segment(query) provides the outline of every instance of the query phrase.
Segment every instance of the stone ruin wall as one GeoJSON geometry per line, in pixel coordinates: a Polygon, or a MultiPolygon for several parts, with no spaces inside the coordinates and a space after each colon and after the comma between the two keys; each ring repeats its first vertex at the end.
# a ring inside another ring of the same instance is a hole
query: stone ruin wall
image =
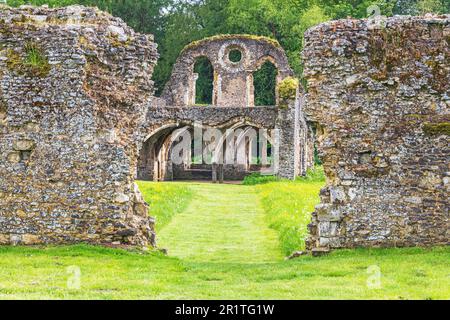
{"type": "MultiPolygon", "coordinates": [[[[212,105],[220,107],[255,107],[254,98],[253,73],[260,69],[264,62],[268,61],[274,64],[278,70],[277,83],[289,76],[293,76],[293,72],[290,67],[285,52],[278,42],[269,38],[250,35],[218,35],[189,44],[183,49],[174,66],[172,74],[162,94],[162,98],[167,106],[191,106],[195,105],[196,80],[198,75],[194,73],[194,66],[197,59],[205,56],[211,63],[214,70],[214,85],[212,105]],[[238,50],[241,54],[241,60],[237,62],[230,61],[229,55],[232,50],[238,50]]],[[[276,100],[278,105],[278,96],[276,100]]]]}
{"type": "MultiPolygon", "coordinates": [[[[30,244],[86,242],[100,244],[155,245],[154,222],[148,215],[148,208],[134,184],[139,150],[147,132],[149,114],[165,112],[154,99],[151,77],[157,58],[156,46],[151,37],[135,33],[120,20],[94,9],[74,6],[58,9],[24,7],[20,9],[0,8],[0,244],[30,244]]],[[[371,28],[367,20],[345,20],[323,24],[307,32],[304,58],[309,90],[305,104],[300,96],[294,109],[306,113],[308,121],[315,123],[320,151],[327,177],[327,187],[321,191],[322,202],[313,214],[308,248],[334,248],[364,246],[392,246],[448,244],[449,143],[449,16],[421,18],[388,18],[385,28],[371,28]]],[[[276,126],[283,126],[299,116],[302,127],[305,123],[296,110],[278,118],[276,126]]],[[[283,152],[286,163],[294,163],[297,155],[283,152]]],[[[309,135],[306,131],[287,130],[292,134],[309,135]]]]}
{"type": "MultiPolygon", "coordinates": [[[[188,44],[182,51],[175,64],[170,78],[164,89],[161,98],[154,99],[154,107],[149,112],[148,125],[152,125],[166,117],[165,125],[177,119],[177,123],[200,121],[206,126],[218,127],[223,130],[241,128],[247,126],[269,130],[272,137],[278,136],[279,142],[277,176],[288,179],[293,179],[305,173],[314,163],[314,145],[312,136],[303,116],[303,90],[298,84],[294,84],[293,93],[290,97],[280,97],[278,87],[285,80],[292,79],[294,74],[288,63],[288,59],[284,50],[277,41],[266,37],[241,34],[236,35],[217,35],[188,44]],[[254,74],[266,62],[271,62],[277,69],[275,97],[275,106],[255,106],[254,74]],[[201,57],[208,59],[213,68],[213,81],[212,104],[207,107],[195,106],[197,75],[194,71],[195,62],[201,57]],[[231,62],[229,55],[233,50],[240,51],[241,57],[240,61],[231,62]],[[166,116],[175,111],[179,116],[166,116]],[[212,125],[207,116],[215,120],[212,125]],[[259,121],[262,116],[264,121],[259,121]]],[[[145,144],[139,167],[138,176],[148,179],[155,179],[154,160],[153,148],[145,144]]],[[[251,168],[225,164],[226,179],[240,179],[251,173],[251,168]]],[[[188,178],[192,176],[189,171],[175,170],[179,177],[188,178]]],[[[168,174],[165,179],[171,180],[174,175],[168,174]]],[[[168,160],[163,166],[172,165],[168,160]]],[[[174,173],[170,168],[165,172],[174,173]]],[[[177,169],[185,169],[184,164],[177,169]]],[[[154,144],[150,139],[149,143],[154,144]]]]}
{"type": "Polygon", "coordinates": [[[74,6],[58,9],[23,7],[16,9],[0,7],[0,244],[26,244],[86,242],[95,243],[145,245],[154,244],[153,220],[148,217],[148,207],[133,183],[140,138],[136,129],[144,122],[149,101],[153,93],[152,72],[157,60],[157,52],[152,37],[136,33],[120,20],[95,9],[74,6]]]}
{"type": "Polygon", "coordinates": [[[319,150],[327,177],[327,187],[321,191],[321,203],[314,212],[309,243],[310,248],[333,248],[365,246],[449,245],[449,238],[450,140],[450,62],[450,15],[419,17],[393,17],[377,22],[365,20],[343,20],[322,24],[309,30],[305,35],[306,43],[303,56],[309,91],[305,110],[309,120],[316,123],[319,150]]]}

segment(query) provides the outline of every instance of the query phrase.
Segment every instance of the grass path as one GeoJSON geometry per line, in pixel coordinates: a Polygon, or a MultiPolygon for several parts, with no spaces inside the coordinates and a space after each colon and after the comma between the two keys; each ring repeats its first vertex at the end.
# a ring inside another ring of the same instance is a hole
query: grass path
{"type": "Polygon", "coordinates": [[[70,246],[20,247],[0,247],[0,299],[372,299],[450,299],[450,247],[336,250],[323,257],[304,256],[294,260],[283,260],[281,243],[291,247],[290,234],[286,226],[299,224],[302,219],[290,219],[289,214],[302,215],[316,199],[307,200],[308,194],[317,194],[319,188],[306,181],[294,182],[279,182],[258,187],[248,186],[170,183],[161,185],[145,182],[139,183],[153,213],[160,223],[160,243],[169,249],[169,257],[157,252],[146,253],[83,245],[70,246]],[[375,275],[379,281],[376,287],[368,287],[375,275]],[[259,197],[267,212],[262,211],[259,197]],[[276,230],[268,228],[272,223],[276,230]]]}
{"type": "Polygon", "coordinates": [[[268,227],[265,221],[264,212],[261,206],[255,187],[238,185],[196,183],[189,185],[193,192],[194,196],[193,200],[185,211],[176,215],[170,223],[162,229],[159,235],[159,246],[169,249],[169,255],[191,261],[204,262],[237,262],[241,263],[272,262],[278,261],[283,258],[279,245],[276,232],[268,227]]]}

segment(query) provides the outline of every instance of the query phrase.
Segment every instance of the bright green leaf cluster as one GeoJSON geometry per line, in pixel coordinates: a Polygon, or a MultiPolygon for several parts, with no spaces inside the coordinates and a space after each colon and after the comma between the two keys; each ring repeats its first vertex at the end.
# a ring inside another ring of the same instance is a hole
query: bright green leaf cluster
{"type": "Polygon", "coordinates": [[[291,77],[287,77],[278,84],[278,92],[280,100],[280,106],[286,106],[288,101],[291,100],[295,100],[296,98],[297,90],[299,86],[299,80],[296,78],[291,77]]]}

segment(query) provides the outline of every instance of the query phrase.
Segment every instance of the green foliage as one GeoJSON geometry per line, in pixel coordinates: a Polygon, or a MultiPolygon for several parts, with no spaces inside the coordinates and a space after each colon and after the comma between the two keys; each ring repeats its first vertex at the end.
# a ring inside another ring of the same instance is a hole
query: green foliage
{"type": "Polygon", "coordinates": [[[319,193],[320,189],[324,186],[325,182],[323,173],[323,169],[319,167],[308,171],[308,175],[295,181],[284,181],[267,184],[258,187],[267,219],[269,226],[277,231],[282,252],[287,256],[296,250],[305,250],[305,241],[308,235],[308,230],[307,226],[310,222],[312,213],[315,206],[320,202],[319,193]]]}
{"type": "Polygon", "coordinates": [[[419,15],[429,13],[435,13],[442,14],[450,12],[450,1],[446,0],[398,0],[395,5],[393,9],[393,14],[412,15],[419,15]]]}
{"type": "Polygon", "coordinates": [[[214,79],[214,72],[213,67],[211,63],[208,58],[204,57],[199,57],[194,66],[194,72],[198,74],[198,78],[196,84],[196,105],[208,105],[212,104],[213,87],[214,79]]]}
{"type": "Polygon", "coordinates": [[[36,44],[32,43],[28,43],[25,47],[25,48],[26,55],[24,61],[24,65],[34,69],[47,70],[49,66],[48,60],[42,51],[36,44]]]}
{"type": "Polygon", "coordinates": [[[427,13],[443,13],[448,12],[448,9],[449,3],[447,0],[446,5],[443,1],[439,0],[419,0],[416,5],[416,9],[418,13],[423,15],[427,13]]]}
{"type": "Polygon", "coordinates": [[[150,205],[149,214],[156,219],[156,230],[159,231],[170,222],[175,215],[185,210],[191,200],[193,195],[190,189],[186,185],[180,184],[168,184],[139,181],[137,183],[144,198],[150,205]]]}
{"type": "Polygon", "coordinates": [[[231,52],[229,54],[229,60],[232,62],[237,63],[241,61],[242,59],[242,53],[238,50],[231,50],[231,52]]]}
{"type": "Polygon", "coordinates": [[[299,83],[298,79],[290,77],[287,77],[280,82],[277,89],[279,94],[280,100],[280,106],[286,106],[289,100],[295,100],[299,83]]]}
{"type": "Polygon", "coordinates": [[[325,181],[325,175],[323,167],[318,165],[314,167],[307,170],[306,176],[302,176],[297,178],[296,181],[301,182],[315,182],[324,183],[325,181]]]}
{"type": "Polygon", "coordinates": [[[276,67],[270,61],[266,61],[261,67],[260,69],[253,74],[254,90],[255,106],[271,106],[276,104],[275,90],[276,88],[276,80],[278,71],[276,67]]]}
{"type": "Polygon", "coordinates": [[[316,143],[314,146],[314,164],[318,166],[322,165],[323,164],[321,159],[320,159],[319,154],[316,143]]]}
{"type": "Polygon", "coordinates": [[[47,58],[40,47],[34,43],[26,43],[24,50],[24,58],[15,51],[10,48],[7,52],[7,67],[11,70],[16,72],[20,74],[25,74],[29,76],[42,77],[47,76],[51,68],[47,58]]]}
{"type": "Polygon", "coordinates": [[[263,175],[259,173],[253,173],[253,174],[246,176],[243,182],[243,185],[255,185],[264,184],[272,182],[279,181],[279,178],[275,176],[271,175],[263,175]]]}

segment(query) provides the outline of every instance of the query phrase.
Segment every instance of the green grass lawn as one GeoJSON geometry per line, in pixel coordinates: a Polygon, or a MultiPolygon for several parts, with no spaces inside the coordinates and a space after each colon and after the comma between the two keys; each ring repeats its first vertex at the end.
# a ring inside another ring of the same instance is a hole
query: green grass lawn
{"type": "Polygon", "coordinates": [[[185,210],[192,198],[193,194],[192,189],[186,184],[170,184],[164,183],[142,182],[138,181],[137,183],[144,198],[146,200],[150,207],[151,216],[155,218],[156,222],[156,231],[159,231],[170,222],[173,216],[185,210]]]}
{"type": "Polygon", "coordinates": [[[335,251],[328,256],[317,258],[306,256],[296,260],[254,263],[192,261],[155,254],[140,254],[111,249],[83,246],[53,248],[0,248],[0,299],[7,299],[331,299],[450,299],[449,266],[450,248],[418,249],[384,249],[335,251]],[[381,287],[372,289],[367,286],[368,276],[367,270],[371,265],[379,266],[381,273],[381,287]],[[73,265],[80,269],[80,289],[67,287],[73,276],[73,265]]]}
{"type": "Polygon", "coordinates": [[[220,185],[193,183],[167,183],[159,184],[144,182],[139,184],[146,199],[150,202],[152,213],[158,217],[159,245],[168,249],[169,257],[159,253],[129,252],[123,250],[81,245],[73,246],[37,248],[15,247],[0,247],[0,299],[297,299],[450,299],[450,248],[363,249],[334,251],[330,255],[317,258],[305,256],[289,261],[283,260],[286,253],[303,246],[303,241],[296,239],[296,235],[304,235],[304,224],[308,222],[308,213],[318,200],[317,195],[322,183],[316,179],[292,182],[280,181],[262,185],[220,185]],[[369,286],[379,271],[378,286],[369,286]]]}
{"type": "Polygon", "coordinates": [[[217,263],[223,262],[234,263],[253,263],[270,262],[282,260],[283,256],[279,249],[276,231],[269,228],[265,222],[265,214],[254,187],[237,185],[219,185],[203,183],[192,183],[190,187],[196,196],[184,212],[175,216],[170,224],[159,233],[159,244],[163,247],[168,249],[170,255],[189,261],[217,263]]]}
{"type": "MultiPolygon", "coordinates": [[[[258,185],[256,189],[260,196],[265,213],[266,223],[272,228],[277,231],[280,247],[283,254],[287,256],[296,250],[305,250],[305,241],[308,235],[307,225],[311,222],[311,213],[320,200],[319,195],[320,189],[325,185],[325,179],[322,167],[317,167],[316,169],[310,170],[305,178],[301,177],[294,181],[286,181],[270,182],[270,179],[262,177],[263,184],[258,185]]],[[[256,180],[250,179],[251,182],[258,184],[256,180]]]]}

